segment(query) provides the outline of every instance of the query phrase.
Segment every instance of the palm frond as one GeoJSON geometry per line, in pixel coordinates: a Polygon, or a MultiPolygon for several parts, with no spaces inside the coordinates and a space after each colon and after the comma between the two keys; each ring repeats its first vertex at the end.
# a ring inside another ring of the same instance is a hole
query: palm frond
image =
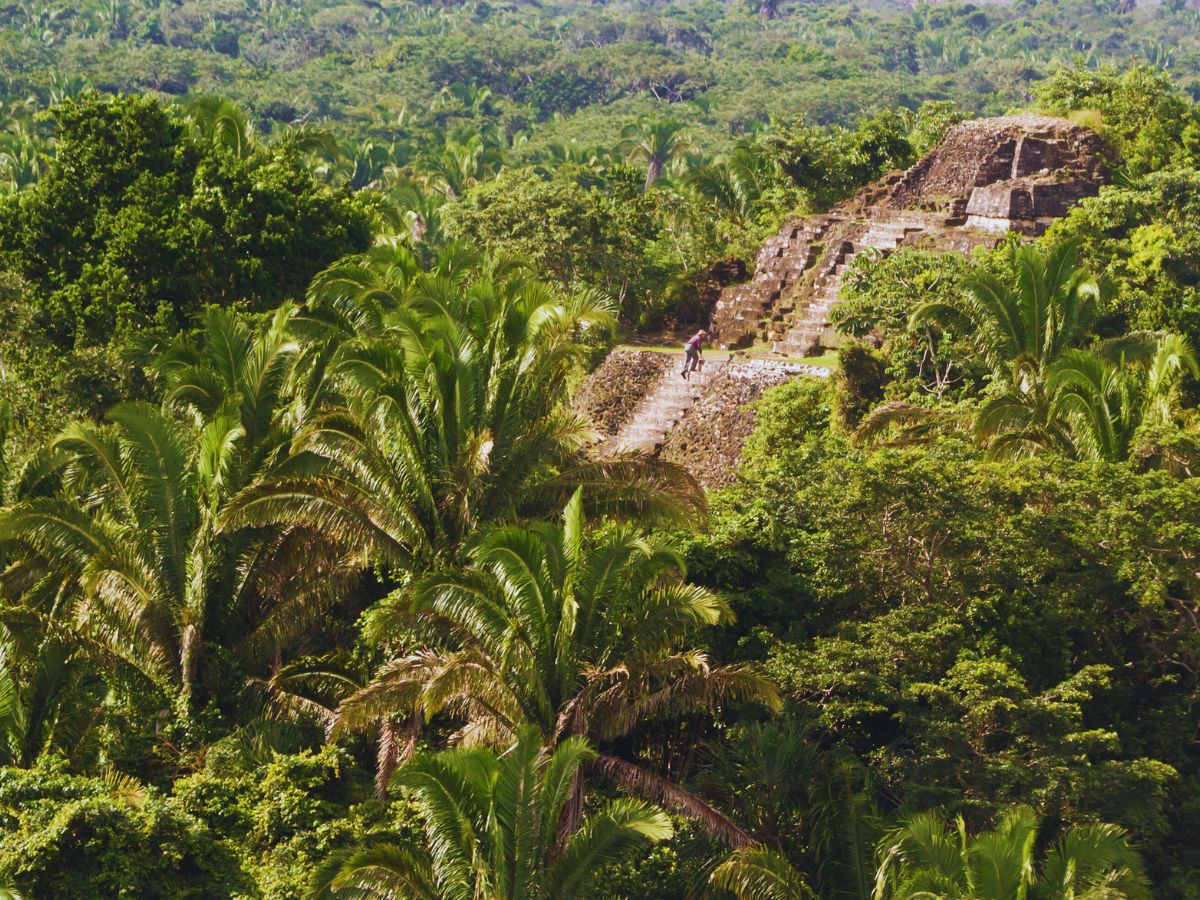
{"type": "Polygon", "coordinates": [[[745,847],[735,851],[711,873],[710,883],[713,887],[730,892],[739,900],[811,900],[816,897],[803,878],[783,856],[766,848],[758,847],[745,847]]]}
{"type": "Polygon", "coordinates": [[[712,835],[734,848],[749,846],[755,843],[753,839],[727,817],[694,795],[670,781],[641,767],[614,756],[602,754],[590,765],[597,773],[630,791],[650,801],[676,810],[692,819],[712,835]]]}

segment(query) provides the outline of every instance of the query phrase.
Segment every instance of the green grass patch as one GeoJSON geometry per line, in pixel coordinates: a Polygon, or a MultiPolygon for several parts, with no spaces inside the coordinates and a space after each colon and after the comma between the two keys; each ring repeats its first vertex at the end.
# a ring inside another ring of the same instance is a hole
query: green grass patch
{"type": "Polygon", "coordinates": [[[801,357],[787,358],[787,361],[803,363],[810,365],[825,367],[831,369],[837,369],[839,364],[838,356],[835,350],[816,357],[801,357]]]}

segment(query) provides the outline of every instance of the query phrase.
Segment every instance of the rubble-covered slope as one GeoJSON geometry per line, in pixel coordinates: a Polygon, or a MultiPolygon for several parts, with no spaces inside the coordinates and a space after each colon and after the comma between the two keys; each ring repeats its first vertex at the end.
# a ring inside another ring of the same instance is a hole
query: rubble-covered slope
{"type": "Polygon", "coordinates": [[[587,417],[604,440],[609,440],[620,432],[644,398],[674,364],[670,354],[619,348],[612,351],[582,384],[573,399],[574,409],[587,417]]]}

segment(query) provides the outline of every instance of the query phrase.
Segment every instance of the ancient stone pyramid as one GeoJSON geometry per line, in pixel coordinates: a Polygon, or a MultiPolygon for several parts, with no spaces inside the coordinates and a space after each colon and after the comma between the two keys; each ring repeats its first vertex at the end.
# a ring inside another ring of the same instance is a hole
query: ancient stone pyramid
{"type": "Polygon", "coordinates": [[[938,251],[965,251],[982,244],[994,245],[1009,231],[1035,236],[1082,198],[1096,193],[1107,178],[1103,144],[1093,131],[1066,120],[1031,114],[964,122],[950,129],[942,143],[907,171],[890,174],[824,214],[791,220],[762,247],[751,281],[725,288],[715,307],[710,328],[719,346],[729,349],[757,345],[787,356],[811,355],[836,346],[840,340],[828,316],[838,299],[842,275],[856,254],[868,249],[885,254],[905,245],[938,251]]]}

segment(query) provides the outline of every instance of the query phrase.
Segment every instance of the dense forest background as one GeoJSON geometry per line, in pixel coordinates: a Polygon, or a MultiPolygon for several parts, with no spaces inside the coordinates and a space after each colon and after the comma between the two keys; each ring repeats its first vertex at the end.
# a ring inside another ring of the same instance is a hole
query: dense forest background
{"type": "Polygon", "coordinates": [[[172,96],[217,92],[242,104],[265,129],[319,118],[337,122],[344,134],[380,142],[394,153],[414,152],[411,141],[429,128],[496,125],[521,159],[554,144],[606,145],[623,126],[670,111],[710,153],[778,117],[850,125],[862,116],[943,98],[972,113],[994,114],[1031,99],[1031,86],[1056,66],[1078,62],[1089,66],[1138,60],[1179,74],[1179,87],[1189,95],[1200,91],[1196,10],[1183,0],[1153,4],[1072,2],[999,4],[677,3],[368,3],[248,2],[45,2],[11,3],[0,12],[2,69],[8,97],[47,100],[81,76],[102,91],[156,91],[172,96]]]}
{"type": "Polygon", "coordinates": [[[69,2],[27,0],[0,9],[0,897],[969,898],[1200,897],[1200,571],[1200,12],[1190,3],[1019,2],[1011,5],[718,3],[69,2]],[[566,402],[586,374],[618,340],[664,341],[704,320],[710,285],[742,277],[785,217],[822,210],[888,171],[911,165],[960,120],[1018,109],[1068,116],[1102,135],[1112,181],[1037,240],[959,254],[862,255],[847,275],[836,319],[846,339],[829,382],[801,379],[767,393],[734,486],[706,495],[686,472],[643,454],[595,455],[593,430],[566,402]]]}

